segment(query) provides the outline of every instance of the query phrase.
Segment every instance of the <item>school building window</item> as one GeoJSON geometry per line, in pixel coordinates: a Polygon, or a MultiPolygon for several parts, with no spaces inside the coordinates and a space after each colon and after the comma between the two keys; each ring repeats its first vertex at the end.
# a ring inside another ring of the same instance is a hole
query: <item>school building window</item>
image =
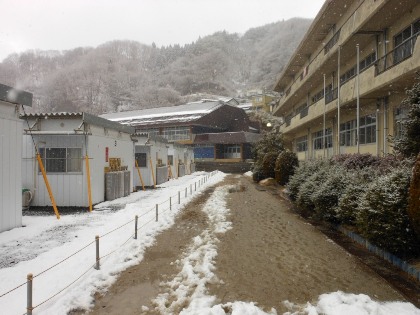
{"type": "Polygon", "coordinates": [[[83,160],[81,148],[39,148],[39,153],[44,165],[45,171],[51,173],[78,173],[82,172],[82,160],[83,160]]]}
{"type": "MultiPolygon", "coordinates": [[[[359,140],[360,144],[367,144],[376,142],[376,114],[372,114],[361,117],[359,121],[359,140]]],[[[353,146],[357,145],[357,123],[356,119],[340,124],[340,146],[353,146]]]]}
{"type": "Polygon", "coordinates": [[[376,141],[376,116],[377,115],[373,114],[372,115],[368,115],[360,118],[360,134],[359,138],[360,144],[364,144],[375,143],[376,141]]]}
{"type": "MultiPolygon", "coordinates": [[[[324,135],[322,130],[319,131],[312,134],[313,140],[313,146],[314,150],[324,149],[323,148],[324,135]]],[[[330,148],[333,146],[332,141],[332,130],[331,128],[327,128],[326,130],[325,128],[325,148],[330,148]]]]}
{"type": "Polygon", "coordinates": [[[302,136],[304,137],[297,138],[296,141],[296,148],[297,152],[302,152],[307,151],[308,147],[308,143],[307,136],[302,136]]]}

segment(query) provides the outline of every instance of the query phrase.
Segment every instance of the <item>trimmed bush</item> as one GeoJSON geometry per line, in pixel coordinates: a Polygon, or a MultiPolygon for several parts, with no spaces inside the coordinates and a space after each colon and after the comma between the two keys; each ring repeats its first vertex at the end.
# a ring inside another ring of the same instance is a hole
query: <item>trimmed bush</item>
{"type": "Polygon", "coordinates": [[[295,168],[298,167],[299,163],[297,155],[289,150],[285,150],[279,154],[276,160],[275,165],[275,178],[277,182],[281,185],[285,185],[289,180],[290,176],[294,175],[295,168]]]}
{"type": "Polygon", "coordinates": [[[417,157],[416,163],[413,168],[411,181],[409,191],[409,199],[408,214],[413,227],[419,241],[420,241],[420,153],[417,157]]]}
{"type": "Polygon", "coordinates": [[[335,156],[331,158],[331,163],[341,165],[348,170],[352,170],[361,169],[368,167],[374,166],[380,164],[380,158],[372,155],[368,153],[364,154],[360,154],[356,153],[357,154],[343,154],[335,156]]]}
{"type": "Polygon", "coordinates": [[[381,176],[371,183],[368,188],[358,207],[359,211],[357,219],[357,226],[362,235],[374,244],[395,254],[405,256],[409,253],[415,253],[418,249],[418,244],[407,214],[408,198],[408,191],[411,173],[410,169],[406,167],[392,170],[388,175],[381,176]]]}
{"type": "Polygon", "coordinates": [[[264,178],[273,178],[275,177],[275,173],[274,168],[275,170],[276,159],[278,155],[278,152],[269,152],[265,154],[262,161],[262,172],[264,176],[264,178]]]}
{"type": "Polygon", "coordinates": [[[299,166],[295,170],[294,175],[289,178],[289,182],[287,184],[287,188],[289,192],[289,195],[292,200],[296,200],[300,189],[300,186],[305,183],[305,182],[309,177],[317,172],[321,168],[330,163],[325,160],[310,160],[308,161],[302,161],[299,166]]]}
{"type": "Polygon", "coordinates": [[[318,170],[308,177],[307,177],[303,183],[300,187],[296,199],[297,204],[303,211],[312,215],[314,214],[315,205],[313,197],[316,192],[322,184],[328,177],[328,167],[322,167],[318,169],[318,170]]]}
{"type": "Polygon", "coordinates": [[[317,219],[322,219],[327,221],[336,223],[338,222],[337,209],[339,201],[350,182],[349,174],[344,167],[335,165],[329,168],[324,175],[325,180],[319,183],[319,185],[313,193],[311,199],[314,205],[315,215],[317,219]]]}

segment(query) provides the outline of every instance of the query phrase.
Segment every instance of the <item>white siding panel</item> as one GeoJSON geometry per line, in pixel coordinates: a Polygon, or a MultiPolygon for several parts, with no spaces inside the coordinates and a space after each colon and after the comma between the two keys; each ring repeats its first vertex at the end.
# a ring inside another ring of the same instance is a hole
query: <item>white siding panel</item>
{"type": "Polygon", "coordinates": [[[0,211],[0,232],[11,229],[15,227],[21,226],[22,222],[21,177],[21,166],[22,122],[16,117],[15,108],[9,104],[6,105],[0,104],[1,109],[0,122],[0,211]]]}

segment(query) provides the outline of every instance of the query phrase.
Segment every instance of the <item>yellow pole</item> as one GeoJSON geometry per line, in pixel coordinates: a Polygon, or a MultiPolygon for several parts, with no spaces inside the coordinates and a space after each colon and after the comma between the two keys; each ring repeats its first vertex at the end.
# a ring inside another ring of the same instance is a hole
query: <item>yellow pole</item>
{"type": "Polygon", "coordinates": [[[86,164],[87,180],[88,192],[89,208],[90,213],[92,210],[92,202],[91,185],[90,174],[89,159],[87,154],[85,157],[86,164]]]}
{"type": "Polygon", "coordinates": [[[167,165],[169,166],[169,178],[171,178],[172,180],[173,176],[171,168],[171,165],[167,165]]]}
{"type": "Polygon", "coordinates": [[[143,191],[145,191],[145,187],[142,177],[138,164],[137,160],[135,160],[135,165],[140,179],[142,186],[143,191]]]}
{"type": "Polygon", "coordinates": [[[156,187],[156,183],[153,167],[152,158],[150,158],[150,163],[151,167],[152,175],[154,186],[155,189],[156,187]]]}
{"type": "Polygon", "coordinates": [[[44,181],[48,191],[52,205],[57,218],[58,219],[60,219],[60,215],[57,208],[54,197],[53,196],[46,174],[42,161],[42,160],[39,153],[37,153],[36,156],[40,168],[44,179],[44,181]]]}

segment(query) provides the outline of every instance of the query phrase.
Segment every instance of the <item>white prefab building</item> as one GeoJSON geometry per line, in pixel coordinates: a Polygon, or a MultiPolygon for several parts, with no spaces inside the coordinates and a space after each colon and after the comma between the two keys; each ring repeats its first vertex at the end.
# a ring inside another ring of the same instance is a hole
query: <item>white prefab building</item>
{"type": "MultiPolygon", "coordinates": [[[[132,168],[134,164],[134,148],[131,136],[134,132],[133,128],[85,113],[39,113],[27,115],[21,118],[28,121],[25,126],[29,126],[24,130],[23,157],[23,167],[22,176],[24,188],[30,189],[33,193],[33,198],[31,206],[51,206],[50,198],[36,159],[35,144],[43,162],[57,207],[78,207],[85,208],[89,206],[88,191],[87,163],[85,157],[88,156],[90,176],[92,204],[96,204],[105,200],[105,172],[109,171],[111,159],[120,161],[121,169],[128,169],[133,177],[132,168]]],[[[129,192],[133,190],[131,178],[129,192]]]]}
{"type": "Polygon", "coordinates": [[[22,195],[21,172],[22,132],[22,122],[19,118],[19,104],[31,106],[32,102],[32,94],[25,92],[16,90],[10,87],[0,84],[0,232],[12,229],[22,225],[22,195]]]}
{"type": "MultiPolygon", "coordinates": [[[[145,187],[153,187],[155,183],[158,185],[167,181],[169,172],[168,167],[168,141],[162,137],[154,136],[150,136],[147,134],[136,134],[132,137],[135,144],[135,157],[145,187]]],[[[133,168],[134,186],[140,188],[142,185],[136,166],[133,168]]]]}

